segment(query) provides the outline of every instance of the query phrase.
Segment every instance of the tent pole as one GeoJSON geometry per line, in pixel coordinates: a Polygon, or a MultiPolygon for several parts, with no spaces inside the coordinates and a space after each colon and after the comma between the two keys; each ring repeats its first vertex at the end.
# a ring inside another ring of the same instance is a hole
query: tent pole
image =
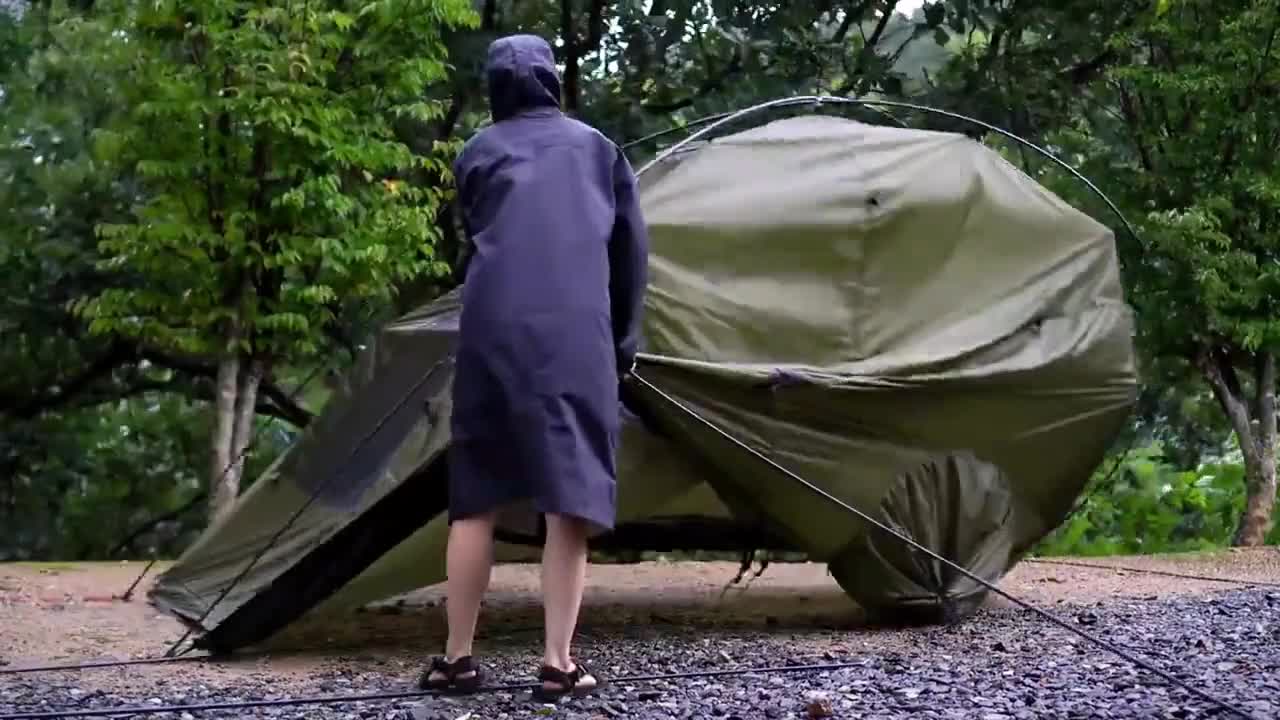
{"type": "MultiPolygon", "coordinates": [[[[741,118],[768,110],[805,105],[821,106],[826,105],[908,109],[966,122],[1012,140],[1044,157],[1065,170],[1084,185],[1107,205],[1134,241],[1139,243],[1139,237],[1134,227],[1120,209],[1098,186],[1072,165],[1041,146],[1008,130],[966,115],[919,104],[899,101],[831,96],[797,96],[772,100],[732,112],[713,115],[693,120],[685,126],[661,131],[625,144],[624,149],[691,126],[706,125],[702,129],[678,142],[655,157],[637,171],[638,176],[684,147],[741,118]]],[[[901,124],[897,117],[884,113],[889,117],[901,124]]]]}

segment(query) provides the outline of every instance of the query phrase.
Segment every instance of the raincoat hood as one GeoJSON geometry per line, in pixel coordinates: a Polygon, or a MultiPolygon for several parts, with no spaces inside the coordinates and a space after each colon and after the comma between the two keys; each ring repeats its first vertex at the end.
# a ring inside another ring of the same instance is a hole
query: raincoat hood
{"type": "Polygon", "coordinates": [[[486,70],[492,118],[496,122],[533,109],[559,109],[561,94],[561,84],[551,47],[543,38],[532,35],[513,35],[496,40],[489,47],[486,70]]]}

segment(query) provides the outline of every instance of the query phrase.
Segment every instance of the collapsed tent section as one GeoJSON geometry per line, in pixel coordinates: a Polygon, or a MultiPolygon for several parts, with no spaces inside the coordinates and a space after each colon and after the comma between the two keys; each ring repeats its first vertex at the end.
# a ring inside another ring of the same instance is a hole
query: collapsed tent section
{"type": "MultiPolygon", "coordinates": [[[[1059,199],[989,149],[960,135],[872,126],[835,117],[785,119],[667,155],[641,174],[642,203],[652,239],[644,351],[637,372],[647,382],[628,386],[618,479],[619,525],[600,547],[655,549],[664,544],[715,549],[762,547],[799,550],[826,564],[854,601],[879,615],[930,620],[964,616],[982,601],[984,586],[883,533],[763,460],[762,456],[992,583],[1064,518],[1131,410],[1137,391],[1130,312],[1122,296],[1113,236],[1107,228],[1059,199]]],[[[206,646],[226,651],[262,640],[311,609],[344,609],[443,580],[450,365],[459,309],[455,292],[385,327],[303,439],[159,580],[152,600],[199,625],[206,646]]],[[[537,537],[506,537],[499,556],[510,558],[537,537]]]]}

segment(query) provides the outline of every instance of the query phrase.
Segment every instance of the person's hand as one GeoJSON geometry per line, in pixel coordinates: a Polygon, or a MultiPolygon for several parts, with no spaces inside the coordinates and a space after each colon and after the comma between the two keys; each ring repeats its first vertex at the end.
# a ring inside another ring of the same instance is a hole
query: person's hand
{"type": "Polygon", "coordinates": [[[620,382],[625,383],[635,372],[637,363],[635,357],[629,358],[619,358],[618,363],[618,376],[620,382]]]}

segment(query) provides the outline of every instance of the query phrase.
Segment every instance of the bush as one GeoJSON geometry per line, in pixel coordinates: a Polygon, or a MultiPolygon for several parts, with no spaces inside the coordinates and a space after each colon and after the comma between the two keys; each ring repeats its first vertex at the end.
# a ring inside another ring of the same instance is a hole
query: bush
{"type": "MultiPolygon", "coordinates": [[[[1114,460],[1104,463],[1096,473],[1094,482],[1075,513],[1036,548],[1039,555],[1077,555],[1088,556],[1199,551],[1226,547],[1230,544],[1245,503],[1244,470],[1242,464],[1229,458],[1202,464],[1191,470],[1179,469],[1167,461],[1159,445],[1133,450],[1114,474],[1110,475],[1114,460]]],[[[1280,541],[1279,525],[1268,537],[1269,544],[1280,541]]]]}

